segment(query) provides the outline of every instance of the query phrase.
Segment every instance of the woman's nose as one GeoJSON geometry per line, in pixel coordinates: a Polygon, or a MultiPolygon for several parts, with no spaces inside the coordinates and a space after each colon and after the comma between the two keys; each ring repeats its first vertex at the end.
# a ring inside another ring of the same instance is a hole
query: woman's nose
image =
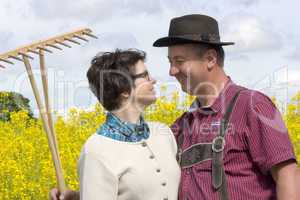
{"type": "Polygon", "coordinates": [[[152,76],[151,79],[151,81],[153,85],[156,84],[157,80],[156,82],[156,78],[155,80],[152,76]]]}
{"type": "Polygon", "coordinates": [[[156,79],[154,78],[150,75],[148,77],[148,81],[149,81],[153,84],[157,83],[156,82],[156,79]]]}

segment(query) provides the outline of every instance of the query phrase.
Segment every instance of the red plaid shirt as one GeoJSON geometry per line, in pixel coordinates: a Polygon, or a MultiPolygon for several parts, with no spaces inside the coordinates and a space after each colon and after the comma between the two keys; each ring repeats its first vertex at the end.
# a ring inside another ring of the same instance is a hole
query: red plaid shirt
{"type": "MultiPolygon", "coordinates": [[[[279,112],[269,98],[262,93],[244,88],[238,98],[230,118],[228,130],[226,136],[226,143],[224,151],[224,165],[227,181],[228,191],[230,199],[237,200],[243,199],[250,200],[254,199],[265,200],[276,199],[276,188],[275,183],[271,175],[270,170],[276,164],[289,160],[296,160],[292,145],[289,138],[287,130],[279,112]]],[[[199,108],[196,100],[193,104],[190,111],[185,113],[173,124],[172,129],[177,138],[180,133],[184,133],[184,138],[182,148],[183,150],[197,143],[211,143],[218,133],[220,125],[220,120],[223,116],[229,103],[236,92],[242,88],[234,83],[230,80],[220,94],[211,107],[203,109],[199,108]],[[179,126],[182,120],[184,120],[183,126],[179,126]]],[[[211,178],[211,159],[182,170],[182,174],[179,192],[179,200],[219,200],[219,193],[213,189],[211,178]]]]}

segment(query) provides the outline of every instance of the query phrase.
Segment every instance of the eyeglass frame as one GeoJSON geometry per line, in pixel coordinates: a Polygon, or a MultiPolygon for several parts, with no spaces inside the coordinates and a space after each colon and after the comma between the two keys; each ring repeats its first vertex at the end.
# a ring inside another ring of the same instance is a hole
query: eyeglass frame
{"type": "Polygon", "coordinates": [[[146,69],[144,72],[137,74],[131,75],[131,77],[134,81],[135,80],[139,78],[144,78],[148,81],[151,81],[151,78],[149,73],[146,69]]]}

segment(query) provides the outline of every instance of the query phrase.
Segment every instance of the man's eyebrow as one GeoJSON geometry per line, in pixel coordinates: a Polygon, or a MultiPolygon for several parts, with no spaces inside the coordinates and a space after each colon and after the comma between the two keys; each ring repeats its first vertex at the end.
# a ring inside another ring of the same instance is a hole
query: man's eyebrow
{"type": "MultiPolygon", "coordinates": [[[[183,56],[174,56],[173,59],[185,59],[185,57],[183,56]]],[[[166,57],[170,60],[172,58],[168,56],[166,57]]]]}

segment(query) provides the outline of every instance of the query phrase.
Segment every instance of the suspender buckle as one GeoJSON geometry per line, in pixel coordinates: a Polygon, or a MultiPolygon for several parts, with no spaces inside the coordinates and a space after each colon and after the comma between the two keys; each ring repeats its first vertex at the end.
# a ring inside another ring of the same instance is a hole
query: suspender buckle
{"type": "Polygon", "coordinates": [[[217,153],[222,152],[224,150],[225,146],[225,141],[224,137],[220,136],[216,136],[218,137],[215,137],[212,143],[212,150],[217,153]]]}
{"type": "Polygon", "coordinates": [[[176,159],[179,165],[181,165],[182,157],[182,152],[181,148],[178,148],[178,151],[176,155],[176,159]]]}

